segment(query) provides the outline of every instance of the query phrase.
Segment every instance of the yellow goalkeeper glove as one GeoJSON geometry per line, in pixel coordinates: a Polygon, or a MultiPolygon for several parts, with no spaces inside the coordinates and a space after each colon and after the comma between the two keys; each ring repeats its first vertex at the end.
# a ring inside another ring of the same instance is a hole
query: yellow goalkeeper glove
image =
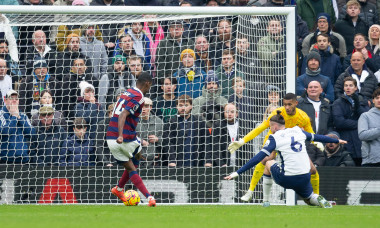
{"type": "Polygon", "coordinates": [[[240,141],[235,141],[230,144],[228,148],[228,150],[231,152],[229,153],[233,153],[238,149],[245,144],[244,140],[242,139],[238,140],[240,141]]]}

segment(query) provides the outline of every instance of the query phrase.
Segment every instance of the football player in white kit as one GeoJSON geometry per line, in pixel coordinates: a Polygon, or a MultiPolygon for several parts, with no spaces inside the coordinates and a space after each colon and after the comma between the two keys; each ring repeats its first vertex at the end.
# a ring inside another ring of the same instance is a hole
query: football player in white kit
{"type": "Polygon", "coordinates": [[[282,115],[280,115],[281,111],[278,111],[270,120],[270,128],[273,134],[270,135],[266,143],[259,153],[249,160],[245,165],[235,172],[234,172],[223,179],[229,180],[234,178],[253,167],[266,157],[276,150],[281,160],[279,164],[273,160],[268,161],[265,166],[263,184],[263,206],[265,207],[269,206],[269,198],[273,180],[279,185],[287,189],[293,189],[296,193],[302,197],[307,204],[315,206],[319,206],[325,208],[332,208],[331,204],[322,196],[314,193],[310,181],[310,163],[305,144],[305,140],[316,141],[326,143],[337,143],[344,144],[348,142],[321,135],[313,134],[304,131],[297,126],[292,128],[285,128],[285,121],[282,115]]]}

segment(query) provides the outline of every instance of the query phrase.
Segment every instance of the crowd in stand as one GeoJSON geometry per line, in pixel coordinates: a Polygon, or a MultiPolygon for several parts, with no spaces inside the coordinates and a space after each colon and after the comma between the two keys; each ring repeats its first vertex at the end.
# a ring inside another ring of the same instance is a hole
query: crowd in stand
{"type": "MultiPolygon", "coordinates": [[[[113,166],[114,162],[105,141],[105,134],[117,100],[128,88],[136,86],[136,80],[142,72],[149,72],[154,78],[154,83],[146,98],[137,130],[143,149],[142,165],[152,167],[177,167],[200,166],[204,167],[241,165],[244,158],[250,158],[254,152],[251,144],[241,151],[231,154],[227,150],[228,144],[242,137],[279,107],[286,88],[286,41],[282,16],[233,16],[162,21],[156,20],[155,15],[144,15],[145,22],[105,24],[88,24],[49,26],[11,26],[7,15],[0,15],[0,88],[2,108],[0,112],[0,163],[69,166],[113,166]],[[244,23],[244,18],[251,28],[258,28],[259,37],[252,37],[237,29],[237,23],[244,23]]],[[[380,1],[368,0],[299,0],[295,1],[279,0],[194,0],[190,1],[180,0],[10,0],[0,2],[5,5],[53,5],[57,7],[64,5],[87,6],[121,6],[125,5],[226,7],[230,6],[261,7],[274,7],[295,6],[297,13],[296,29],[297,49],[296,93],[299,97],[297,107],[308,114],[315,133],[348,140],[348,144],[343,147],[338,144],[328,143],[322,152],[312,144],[307,147],[311,160],[318,166],[380,166],[380,27],[379,23],[380,1]]],[[[58,21],[71,15],[57,15],[58,21]]]]}

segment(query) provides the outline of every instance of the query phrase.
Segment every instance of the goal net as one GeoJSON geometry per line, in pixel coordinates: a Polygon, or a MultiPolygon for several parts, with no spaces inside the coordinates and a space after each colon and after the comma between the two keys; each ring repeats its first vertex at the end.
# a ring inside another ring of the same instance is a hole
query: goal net
{"type": "MultiPolygon", "coordinates": [[[[106,132],[119,96],[128,89],[136,86],[136,81],[143,71],[150,73],[154,79],[143,108],[136,131],[142,143],[142,158],[139,162],[138,171],[147,188],[156,198],[158,203],[184,204],[193,203],[231,204],[242,203],[240,198],[248,189],[253,169],[233,181],[227,181],[223,178],[243,165],[261,149],[266,131],[232,155],[227,149],[229,143],[242,137],[264,120],[272,110],[281,105],[281,99],[285,92],[294,92],[295,76],[295,21],[293,8],[273,8],[144,7],[48,7],[2,6],[0,26],[0,63],[1,77],[2,109],[0,117],[1,126],[0,203],[14,204],[43,203],[117,203],[118,199],[111,194],[110,189],[117,185],[124,169],[112,156],[106,142],[106,132]]],[[[273,204],[285,204],[287,196],[283,188],[274,185],[271,199],[273,204]]],[[[261,181],[255,189],[253,203],[262,203],[262,188],[261,181]]],[[[137,189],[129,181],[124,189],[137,189]]]]}

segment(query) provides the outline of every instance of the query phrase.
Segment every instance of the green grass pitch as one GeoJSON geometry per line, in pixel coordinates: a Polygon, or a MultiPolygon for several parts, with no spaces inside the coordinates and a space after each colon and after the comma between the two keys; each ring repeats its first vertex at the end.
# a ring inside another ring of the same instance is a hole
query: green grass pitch
{"type": "Polygon", "coordinates": [[[130,207],[114,205],[0,205],[0,221],[1,227],[7,228],[12,227],[26,227],[28,228],[37,227],[41,228],[46,227],[52,228],[63,227],[67,228],[76,227],[83,227],[87,228],[100,227],[130,227],[136,228],[151,227],[158,228],[163,227],[168,228],[199,227],[227,227],[231,228],[250,227],[303,227],[307,228],[314,227],[353,227],[357,228],[372,227],[379,227],[380,222],[380,207],[370,206],[336,206],[331,209],[325,209],[307,206],[296,206],[292,207],[280,206],[271,206],[267,208],[257,205],[238,205],[234,206],[226,205],[217,205],[213,206],[207,205],[169,206],[159,205],[155,208],[150,208],[145,205],[141,205],[136,207],[130,207]]]}

